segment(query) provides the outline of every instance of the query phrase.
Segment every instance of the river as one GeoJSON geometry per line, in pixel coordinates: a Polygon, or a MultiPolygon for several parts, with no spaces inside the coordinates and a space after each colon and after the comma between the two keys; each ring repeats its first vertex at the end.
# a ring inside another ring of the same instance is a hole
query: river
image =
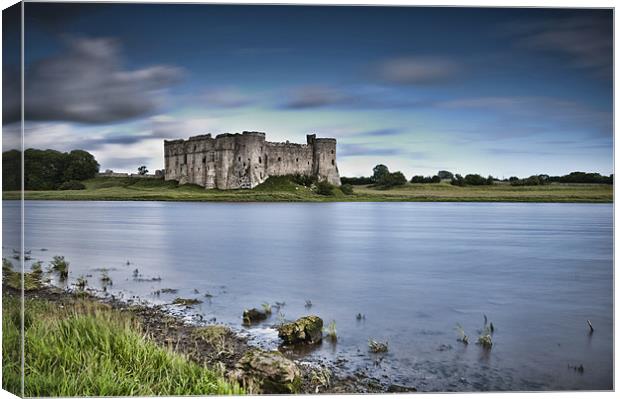
{"type": "MultiPolygon", "coordinates": [[[[338,343],[324,342],[303,356],[337,364],[352,372],[359,369],[383,381],[410,386],[423,391],[456,391],[613,389],[613,208],[612,204],[462,203],[263,203],[101,202],[25,201],[25,245],[34,260],[49,261],[53,255],[63,255],[70,264],[69,284],[81,275],[88,275],[89,285],[99,287],[100,268],[107,268],[113,283],[107,292],[127,298],[134,296],[155,303],[170,303],[176,296],[204,300],[194,310],[205,320],[214,319],[250,336],[265,347],[278,345],[273,324],[313,313],[337,325],[338,343]],[[241,326],[242,311],[265,303],[285,302],[268,321],[248,329],[241,326]],[[484,323],[484,314],[495,327],[491,351],[474,344],[484,323]],[[388,341],[389,351],[381,356],[368,352],[368,339],[388,341]],[[468,346],[457,341],[457,322],[471,339],[468,346]],[[154,294],[162,288],[179,289],[178,294],[154,294]],[[590,336],[586,321],[591,320],[595,330],[590,336]],[[569,366],[583,365],[583,373],[569,366]]],[[[3,254],[8,258],[18,246],[19,202],[3,201],[3,254]]]]}

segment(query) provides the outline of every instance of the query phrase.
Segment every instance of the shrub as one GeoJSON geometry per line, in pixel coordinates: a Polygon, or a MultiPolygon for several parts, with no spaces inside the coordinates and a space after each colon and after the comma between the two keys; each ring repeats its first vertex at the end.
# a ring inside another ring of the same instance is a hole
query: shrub
{"type": "Polygon", "coordinates": [[[312,175],[308,175],[296,174],[291,177],[291,180],[295,183],[306,187],[310,187],[317,182],[317,178],[312,175]]]}
{"type": "Polygon", "coordinates": [[[374,181],[372,177],[341,177],[341,184],[360,185],[369,185],[373,183],[374,183],[374,181]]]}
{"type": "Polygon", "coordinates": [[[350,184],[343,184],[340,188],[344,195],[350,195],[354,194],[353,186],[350,184]]]}
{"type": "Polygon", "coordinates": [[[407,180],[403,173],[399,171],[395,172],[384,175],[379,181],[378,179],[377,185],[383,188],[388,188],[392,187],[406,184],[407,180]]]}
{"type": "Polygon", "coordinates": [[[316,185],[316,193],[320,195],[327,196],[331,196],[335,195],[333,190],[334,188],[335,187],[326,181],[319,181],[316,185]]]}
{"type": "Polygon", "coordinates": [[[74,180],[69,180],[71,181],[64,182],[57,188],[60,190],[82,190],[86,188],[86,186],[82,183],[78,181],[74,180]]]}

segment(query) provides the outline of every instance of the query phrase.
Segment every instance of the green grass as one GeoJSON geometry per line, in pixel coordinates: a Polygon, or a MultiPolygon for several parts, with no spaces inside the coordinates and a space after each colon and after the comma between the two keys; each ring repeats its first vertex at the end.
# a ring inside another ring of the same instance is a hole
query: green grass
{"type": "MultiPolygon", "coordinates": [[[[238,394],[242,392],[237,384],[232,384],[216,373],[167,348],[159,346],[146,338],[139,323],[129,314],[90,300],[75,300],[63,304],[62,309],[56,302],[32,298],[25,301],[25,396],[129,396],[238,394]]],[[[19,344],[20,307],[19,299],[5,295],[3,299],[3,388],[16,393],[20,392],[20,371],[19,344]]]]}
{"type": "MultiPolygon", "coordinates": [[[[344,195],[340,189],[335,189],[333,197],[320,195],[309,188],[292,182],[289,177],[270,177],[266,182],[251,190],[207,190],[195,185],[178,186],[176,182],[148,179],[103,177],[99,177],[84,181],[86,190],[46,191],[27,191],[24,199],[35,200],[150,200],[173,201],[215,201],[238,202],[304,202],[409,201],[520,202],[595,202],[606,203],[613,202],[613,186],[601,184],[564,184],[558,183],[542,186],[512,186],[502,183],[489,186],[475,186],[457,187],[446,183],[426,184],[408,184],[385,190],[367,186],[355,186],[353,195],[344,195]]],[[[19,199],[20,192],[3,192],[3,200],[19,199]]]]}

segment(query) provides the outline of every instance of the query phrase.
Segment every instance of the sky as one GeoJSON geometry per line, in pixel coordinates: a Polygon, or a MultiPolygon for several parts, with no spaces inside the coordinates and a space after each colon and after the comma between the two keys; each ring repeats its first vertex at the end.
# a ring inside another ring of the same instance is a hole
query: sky
{"type": "MultiPolygon", "coordinates": [[[[145,164],[151,171],[163,168],[163,141],[208,133],[264,131],[269,141],[305,142],[305,134],[336,138],[340,176],[368,176],[379,162],[408,176],[436,174],[438,170],[505,177],[538,174],[563,175],[577,170],[613,174],[613,18],[611,10],[560,9],[291,6],[25,3],[25,147],[62,150],[83,149],[93,153],[103,168],[130,172],[145,164]]],[[[10,15],[5,11],[3,73],[6,92],[19,92],[19,69],[18,36],[11,34],[10,15]]],[[[19,96],[3,97],[3,129],[8,133],[19,131],[19,96]]],[[[5,149],[11,145],[11,135],[5,134],[5,149]]]]}

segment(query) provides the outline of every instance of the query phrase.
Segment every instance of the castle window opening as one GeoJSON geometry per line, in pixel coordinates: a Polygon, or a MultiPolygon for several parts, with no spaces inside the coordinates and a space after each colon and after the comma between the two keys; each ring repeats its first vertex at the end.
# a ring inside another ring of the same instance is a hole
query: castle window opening
{"type": "Polygon", "coordinates": [[[187,164],[187,154],[184,154],[184,164],[187,164]]]}
{"type": "Polygon", "coordinates": [[[259,164],[263,163],[262,162],[262,160],[260,156],[258,159],[259,164]]]}
{"type": "Polygon", "coordinates": [[[331,161],[332,166],[333,165],[335,165],[335,161],[333,158],[331,161]]]}
{"type": "Polygon", "coordinates": [[[206,156],[203,156],[202,163],[205,164],[206,164],[206,156]]]}
{"type": "Polygon", "coordinates": [[[243,161],[243,167],[247,166],[246,165],[245,161],[244,163],[243,161]]]}
{"type": "Polygon", "coordinates": [[[240,162],[241,161],[241,157],[238,157],[238,161],[240,162]]]}
{"type": "Polygon", "coordinates": [[[196,149],[196,145],[194,145],[193,150],[195,153],[196,149]]]}
{"type": "Polygon", "coordinates": [[[331,154],[334,154],[334,150],[331,150],[331,154]]]}
{"type": "Polygon", "coordinates": [[[281,157],[278,157],[278,161],[281,161],[281,157]]]}
{"type": "Polygon", "coordinates": [[[299,162],[299,158],[296,158],[296,162],[299,162]]]}

